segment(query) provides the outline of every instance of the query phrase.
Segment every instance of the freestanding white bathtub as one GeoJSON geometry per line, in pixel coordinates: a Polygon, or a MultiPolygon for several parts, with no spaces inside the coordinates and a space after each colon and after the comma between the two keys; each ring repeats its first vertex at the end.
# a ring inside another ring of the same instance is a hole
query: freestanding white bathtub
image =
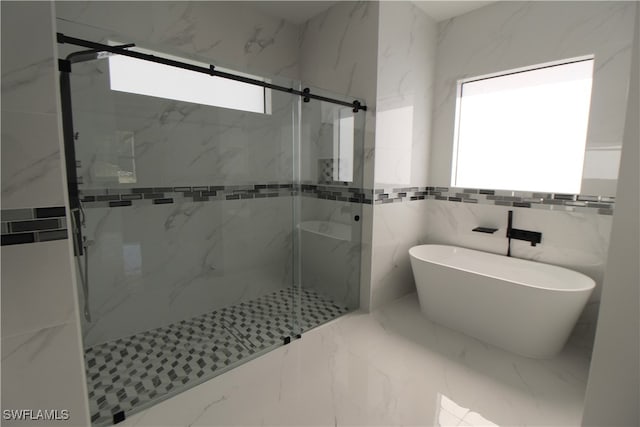
{"type": "Polygon", "coordinates": [[[582,274],[560,267],[463,248],[440,245],[422,245],[411,248],[409,252],[421,310],[430,320],[520,355],[537,358],[550,358],[557,354],[563,347],[596,284],[592,279],[582,274]]]}

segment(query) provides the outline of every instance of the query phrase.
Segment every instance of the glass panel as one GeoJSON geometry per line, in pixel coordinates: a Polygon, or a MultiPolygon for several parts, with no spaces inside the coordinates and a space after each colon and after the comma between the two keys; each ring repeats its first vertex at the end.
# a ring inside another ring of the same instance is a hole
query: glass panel
{"type": "MultiPolygon", "coordinates": [[[[294,287],[294,229],[294,155],[299,135],[299,97],[275,91],[270,94],[270,114],[250,112],[111,90],[109,63],[105,58],[74,63],[71,75],[72,112],[80,192],[85,220],[81,228],[85,240],[87,258],[79,258],[80,279],[80,308],[88,314],[81,318],[92,422],[96,425],[108,425],[123,411],[126,416],[223,372],[283,344],[287,338],[300,334],[299,322],[294,318],[301,295],[294,287]]],[[[300,87],[296,81],[271,78],[272,83],[288,87],[300,87]]],[[[83,48],[61,45],[61,57],[83,48]]],[[[83,31],[79,36],[92,40],[102,40],[83,31]]],[[[64,33],[75,36],[73,29],[65,28],[64,33]]],[[[148,46],[161,53],[162,48],[148,46]]]]}
{"type": "MultiPolygon", "coordinates": [[[[301,192],[298,200],[300,213],[298,226],[301,258],[300,267],[300,279],[302,287],[301,318],[303,331],[309,329],[359,307],[362,207],[365,197],[365,192],[362,186],[364,135],[364,112],[354,113],[351,108],[325,102],[311,100],[307,103],[302,103],[300,159],[301,169],[301,192]],[[322,301],[324,307],[317,317],[308,320],[305,316],[306,305],[313,301],[322,301]]],[[[350,102],[354,100],[315,88],[311,88],[312,93],[350,102]]]]}
{"type": "MultiPolygon", "coordinates": [[[[127,416],[277,347],[300,334],[359,306],[360,258],[364,129],[364,113],[353,114],[351,108],[314,100],[303,104],[298,96],[266,90],[263,111],[253,112],[159,97],[111,89],[108,55],[84,54],[85,61],[74,63],[70,79],[76,162],[80,191],[83,223],[78,225],[84,237],[84,257],[78,257],[79,299],[92,422],[96,425],[112,424],[115,417],[127,416]]],[[[95,41],[137,42],[121,35],[60,21],[58,28],[68,35],[95,41]]],[[[299,82],[278,78],[268,78],[273,84],[300,89],[299,82]]],[[[61,57],[83,49],[66,44],[59,46],[61,57]]],[[[164,53],[164,48],[136,43],[138,47],[164,53]]],[[[334,98],[342,97],[313,88],[311,92],[334,98]]],[[[191,56],[188,61],[208,61],[191,56]]],[[[180,53],[168,52],[175,59],[180,53]]]]}

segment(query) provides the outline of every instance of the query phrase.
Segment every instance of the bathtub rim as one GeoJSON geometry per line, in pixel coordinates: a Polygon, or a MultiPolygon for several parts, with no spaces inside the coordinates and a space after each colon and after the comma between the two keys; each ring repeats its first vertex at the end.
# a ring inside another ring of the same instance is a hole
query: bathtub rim
{"type": "Polygon", "coordinates": [[[480,275],[504,282],[516,284],[527,288],[558,292],[593,292],[596,287],[596,281],[585,274],[576,271],[565,267],[555,265],[522,258],[512,257],[516,261],[543,265],[564,270],[583,277],[589,280],[591,287],[568,288],[547,287],[535,284],[528,283],[514,279],[514,280],[490,274],[482,273],[469,269],[444,263],[430,259],[423,258],[416,255],[414,249],[427,246],[457,249],[462,249],[466,251],[477,252],[484,254],[502,258],[509,258],[504,255],[459,246],[438,244],[422,244],[413,246],[408,251],[411,259],[416,259],[417,261],[434,264],[444,267],[466,272],[471,274],[480,275]]]}

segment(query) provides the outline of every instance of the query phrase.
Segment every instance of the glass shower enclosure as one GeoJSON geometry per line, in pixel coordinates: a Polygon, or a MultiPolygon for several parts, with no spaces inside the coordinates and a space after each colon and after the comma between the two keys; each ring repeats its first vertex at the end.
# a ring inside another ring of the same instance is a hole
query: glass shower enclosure
{"type": "MultiPolygon", "coordinates": [[[[92,424],[97,425],[116,423],[136,412],[300,337],[304,332],[358,307],[362,204],[367,202],[362,183],[364,112],[354,112],[354,107],[262,87],[70,43],[71,35],[108,45],[127,46],[131,39],[108,37],[97,30],[62,22],[67,39],[59,38],[60,77],[72,231],[77,263],[78,293],[92,424]]],[[[153,46],[137,44],[126,49],[198,67],[209,67],[207,60],[153,46]]],[[[218,71],[301,91],[301,82],[279,77],[258,76],[216,67],[218,71]]],[[[340,98],[318,89],[310,90],[317,98],[340,98]]]]}

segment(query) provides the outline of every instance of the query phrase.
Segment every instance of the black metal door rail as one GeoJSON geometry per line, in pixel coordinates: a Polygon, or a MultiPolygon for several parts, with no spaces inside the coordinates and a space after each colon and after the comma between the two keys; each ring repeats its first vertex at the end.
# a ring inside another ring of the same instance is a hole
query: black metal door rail
{"type": "MultiPolygon", "coordinates": [[[[356,100],[351,103],[344,101],[322,96],[311,93],[310,89],[306,88],[301,91],[293,88],[289,88],[254,79],[217,70],[213,64],[207,68],[162,57],[129,50],[127,49],[136,45],[130,44],[119,46],[112,46],[67,36],[61,33],[57,33],[57,42],[60,44],[71,44],[91,49],[97,52],[108,52],[175,67],[210,75],[216,77],[220,77],[279,91],[284,92],[303,97],[303,101],[307,103],[311,99],[327,102],[352,108],[353,112],[366,111],[367,107],[356,100]]],[[[59,67],[61,71],[71,72],[71,62],[69,57],[65,60],[59,60],[59,67]]]]}

